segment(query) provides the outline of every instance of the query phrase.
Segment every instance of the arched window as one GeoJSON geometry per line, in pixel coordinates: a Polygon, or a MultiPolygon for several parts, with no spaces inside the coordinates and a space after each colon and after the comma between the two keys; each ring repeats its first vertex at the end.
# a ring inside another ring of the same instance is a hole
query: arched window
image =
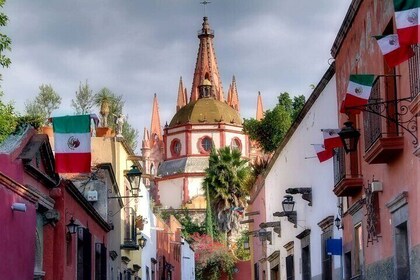
{"type": "Polygon", "coordinates": [[[242,144],[239,138],[236,137],[232,139],[231,142],[231,150],[237,149],[237,150],[241,151],[242,149],[242,144]]]}

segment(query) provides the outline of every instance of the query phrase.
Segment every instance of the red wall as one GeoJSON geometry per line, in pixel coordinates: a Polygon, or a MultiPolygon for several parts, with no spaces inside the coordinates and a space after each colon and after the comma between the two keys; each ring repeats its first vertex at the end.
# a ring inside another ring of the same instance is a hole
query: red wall
{"type": "Polygon", "coordinates": [[[0,246],[2,254],[2,259],[0,263],[0,279],[33,279],[35,256],[35,242],[36,220],[36,212],[35,205],[20,196],[4,186],[0,184],[0,195],[1,199],[0,208],[0,219],[1,223],[0,230],[0,246]],[[11,207],[14,202],[26,204],[26,212],[11,211],[11,207]]]}

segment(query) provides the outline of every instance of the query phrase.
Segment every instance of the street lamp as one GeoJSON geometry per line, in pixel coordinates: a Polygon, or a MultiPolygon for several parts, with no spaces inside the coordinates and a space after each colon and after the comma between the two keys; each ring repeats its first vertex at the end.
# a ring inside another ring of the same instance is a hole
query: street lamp
{"type": "Polygon", "coordinates": [[[73,217],[71,217],[69,222],[66,226],[67,230],[66,237],[67,242],[70,242],[71,240],[71,235],[76,233],[79,226],[79,224],[75,223],[75,221],[73,217]]]}
{"type": "Polygon", "coordinates": [[[293,212],[295,204],[295,201],[293,200],[293,196],[289,195],[285,195],[284,198],[284,200],[282,202],[282,206],[283,210],[287,216],[293,212]]]}
{"type": "Polygon", "coordinates": [[[147,240],[142,234],[141,236],[138,240],[139,246],[142,250],[146,245],[147,240]]]}
{"type": "Polygon", "coordinates": [[[297,227],[297,213],[298,212],[294,211],[295,201],[293,200],[293,196],[289,195],[285,195],[282,204],[283,211],[281,212],[277,212],[273,213],[273,216],[280,217],[287,217],[287,220],[292,223],[293,223],[295,228],[297,227]]]}
{"type": "Polygon", "coordinates": [[[353,123],[350,121],[348,121],[343,124],[345,125],[338,134],[339,135],[341,139],[346,153],[352,152],[357,150],[357,146],[360,135],[360,132],[353,127],[353,123]]]}
{"type": "Polygon", "coordinates": [[[139,191],[140,187],[140,181],[142,173],[137,167],[136,165],[132,165],[131,168],[131,169],[126,175],[127,178],[130,184],[131,190],[134,196],[138,196],[139,191]]]}
{"type": "Polygon", "coordinates": [[[337,216],[335,220],[334,221],[335,225],[337,228],[339,230],[344,228],[342,223],[341,219],[337,216]]]}

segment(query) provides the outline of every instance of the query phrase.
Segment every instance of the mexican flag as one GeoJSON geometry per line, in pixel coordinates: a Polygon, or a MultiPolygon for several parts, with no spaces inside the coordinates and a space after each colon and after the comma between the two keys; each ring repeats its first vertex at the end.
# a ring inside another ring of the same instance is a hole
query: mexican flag
{"type": "Polygon", "coordinates": [[[313,144],[315,151],[320,162],[323,162],[333,157],[334,155],[334,151],[331,149],[325,149],[325,146],[322,144],[313,144]]]}
{"type": "Polygon", "coordinates": [[[414,55],[414,51],[412,49],[410,45],[400,45],[399,38],[397,34],[392,34],[388,35],[380,36],[375,36],[380,49],[389,67],[394,67],[407,60],[414,55]]]}
{"type": "Polygon", "coordinates": [[[59,173],[89,173],[91,170],[91,146],[90,123],[90,115],[77,115],[75,116],[70,116],[56,117],[52,119],[53,124],[55,148],[56,171],[59,173]]]}
{"type": "Polygon", "coordinates": [[[323,134],[324,142],[325,149],[333,149],[338,147],[342,147],[343,145],[342,141],[339,135],[338,136],[338,132],[340,132],[340,129],[322,129],[323,134]]]}
{"type": "Polygon", "coordinates": [[[419,0],[394,0],[395,20],[396,22],[397,32],[399,36],[401,44],[405,44],[407,45],[420,43],[420,26],[419,22],[420,2],[419,0]]]}
{"type": "MultiPolygon", "coordinates": [[[[375,79],[375,76],[370,74],[362,74],[360,75],[350,75],[349,82],[347,89],[347,91],[341,111],[349,111],[347,107],[363,106],[367,104],[369,99],[373,83],[375,79]]],[[[349,108],[354,113],[360,113],[360,110],[356,108],[349,108]]]]}

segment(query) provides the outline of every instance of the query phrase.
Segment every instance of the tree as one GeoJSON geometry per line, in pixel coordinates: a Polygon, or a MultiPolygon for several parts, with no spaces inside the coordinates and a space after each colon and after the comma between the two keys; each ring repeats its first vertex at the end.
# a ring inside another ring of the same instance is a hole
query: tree
{"type": "MultiPolygon", "coordinates": [[[[10,58],[9,58],[3,54],[5,50],[6,51],[11,51],[11,40],[7,35],[0,33],[0,64],[3,68],[6,67],[10,67],[8,66],[12,63],[11,62],[10,58]]],[[[8,19],[7,15],[2,12],[0,14],[0,26],[6,26],[9,19],[8,19]]],[[[5,0],[0,0],[0,8],[4,8],[3,7],[5,3],[5,0]]]]}
{"type": "MultiPolygon", "coordinates": [[[[0,99],[0,144],[5,139],[12,133],[15,131],[17,124],[17,118],[13,105],[9,103],[7,104],[3,103],[0,99]]],[[[0,91],[0,97],[4,96],[3,95],[0,91]]]]}
{"type": "Polygon", "coordinates": [[[247,161],[241,158],[241,154],[239,150],[235,149],[231,150],[229,146],[221,148],[217,151],[213,148],[210,154],[209,161],[209,166],[206,170],[206,175],[204,179],[203,188],[205,192],[209,194],[212,211],[215,215],[216,225],[219,231],[227,235],[226,241],[229,242],[229,236],[231,231],[239,227],[239,218],[240,214],[237,210],[245,208],[246,202],[246,197],[248,194],[245,184],[250,173],[250,168],[247,161]],[[206,187],[208,185],[208,192],[206,187]]]}
{"type": "Polygon", "coordinates": [[[249,248],[244,248],[244,244],[246,240],[249,244],[249,239],[250,239],[247,231],[242,231],[238,239],[236,240],[234,249],[235,255],[238,259],[243,260],[249,260],[250,258],[250,252],[249,248]]]}
{"type": "Polygon", "coordinates": [[[42,117],[46,121],[51,115],[53,110],[58,109],[61,102],[61,97],[54,90],[51,85],[42,84],[39,88],[40,91],[33,101],[31,101],[25,104],[26,113],[31,116],[37,116],[42,117]]]}
{"type": "Polygon", "coordinates": [[[124,123],[122,129],[122,134],[127,143],[132,149],[133,150],[135,150],[137,146],[137,140],[139,136],[138,130],[133,128],[127,121],[125,122],[124,123]]]}
{"type": "Polygon", "coordinates": [[[94,103],[94,95],[88,84],[87,79],[84,85],[80,82],[78,91],[76,93],[76,99],[72,99],[72,107],[76,110],[76,114],[78,115],[82,115],[91,113],[91,108],[93,107],[94,103]]]}
{"type": "Polygon", "coordinates": [[[302,95],[296,97],[292,100],[287,92],[279,94],[278,103],[273,110],[267,110],[264,115],[264,118],[259,121],[252,118],[250,119],[245,119],[243,127],[244,132],[249,135],[250,139],[258,142],[264,152],[270,153],[274,151],[283,139],[295,118],[297,117],[305,102],[305,97],[302,95]]]}

